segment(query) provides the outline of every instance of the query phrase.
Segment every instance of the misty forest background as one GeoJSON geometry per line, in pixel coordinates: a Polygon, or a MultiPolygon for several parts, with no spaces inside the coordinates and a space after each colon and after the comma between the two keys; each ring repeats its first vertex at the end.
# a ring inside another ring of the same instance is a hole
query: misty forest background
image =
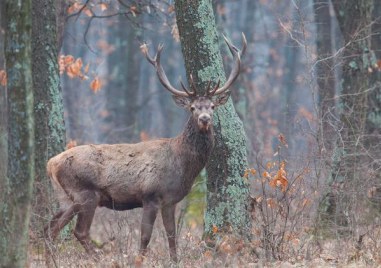
{"type": "MultiPolygon", "coordinates": [[[[239,49],[242,45],[241,32],[245,33],[248,43],[247,51],[242,59],[241,74],[231,89],[235,113],[243,123],[246,140],[240,160],[231,159],[235,149],[227,155],[216,154],[217,164],[228,159],[226,165],[233,170],[239,168],[238,175],[220,174],[218,169],[210,166],[199,175],[190,195],[178,205],[178,237],[180,262],[183,266],[210,265],[244,266],[273,261],[316,265],[351,264],[367,267],[381,265],[381,4],[379,0],[194,0],[187,9],[187,1],[125,0],[29,0],[17,7],[17,1],[0,1],[0,175],[0,255],[36,267],[44,263],[46,245],[57,266],[83,265],[89,267],[111,263],[115,267],[125,267],[132,263],[139,244],[140,209],[123,213],[98,208],[91,231],[94,241],[104,252],[99,262],[88,258],[67,227],[56,243],[45,245],[42,229],[58,206],[45,171],[47,160],[67,148],[90,143],[133,143],[161,137],[173,137],[180,133],[189,115],[174,104],[170,95],[160,84],[152,67],[141,53],[146,44],[152,56],[159,43],[163,43],[162,64],[172,84],[179,86],[180,76],[184,82],[190,73],[184,66],[192,65],[193,54],[181,54],[187,46],[199,51],[205,49],[197,38],[186,38],[175,17],[192,18],[191,9],[210,5],[213,11],[225,73],[231,72],[232,60],[221,34],[227,36],[239,49]],[[215,183],[220,178],[225,183],[215,183]]],[[[147,260],[149,266],[169,266],[167,245],[161,222],[157,220],[147,260]]],[[[233,140],[244,132],[229,124],[230,114],[221,112],[223,129],[217,129],[233,140]]]]}

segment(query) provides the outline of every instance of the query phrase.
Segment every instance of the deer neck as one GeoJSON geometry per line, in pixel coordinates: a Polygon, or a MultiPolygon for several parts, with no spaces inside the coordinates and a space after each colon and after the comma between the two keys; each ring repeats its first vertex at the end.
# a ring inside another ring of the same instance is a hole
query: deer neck
{"type": "Polygon", "coordinates": [[[212,126],[206,131],[200,131],[196,120],[190,117],[185,127],[183,133],[179,137],[183,149],[189,151],[184,153],[189,153],[194,157],[192,157],[194,161],[199,162],[204,166],[210,154],[214,144],[214,135],[212,126]]]}

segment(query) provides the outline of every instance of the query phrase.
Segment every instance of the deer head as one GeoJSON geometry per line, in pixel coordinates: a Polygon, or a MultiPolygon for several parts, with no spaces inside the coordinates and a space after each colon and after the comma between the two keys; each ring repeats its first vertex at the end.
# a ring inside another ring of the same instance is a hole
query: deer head
{"type": "Polygon", "coordinates": [[[213,112],[215,108],[226,103],[230,95],[229,89],[238,76],[240,71],[240,58],[246,52],[247,42],[244,34],[242,32],[243,47],[241,52],[223,35],[224,39],[229,48],[229,49],[233,56],[234,64],[228,79],[224,85],[220,87],[220,80],[218,80],[215,86],[211,88],[212,80],[209,80],[206,90],[197,90],[192,75],[190,75],[190,88],[185,87],[181,80],[180,83],[183,90],[179,90],[172,86],[167,77],[160,63],[161,55],[163,48],[163,44],[159,44],[157,52],[154,58],[150,56],[147,49],[144,49],[143,52],[150,63],[155,67],[158,78],[162,85],[171,93],[174,100],[177,105],[190,111],[194,120],[196,121],[200,131],[204,132],[209,130],[212,123],[213,112]],[[204,95],[199,93],[204,92],[204,95]]]}

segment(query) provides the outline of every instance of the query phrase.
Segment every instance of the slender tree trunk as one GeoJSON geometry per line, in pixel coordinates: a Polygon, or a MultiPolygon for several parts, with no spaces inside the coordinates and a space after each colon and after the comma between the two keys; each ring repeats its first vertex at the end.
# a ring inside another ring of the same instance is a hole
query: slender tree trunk
{"type": "MultiPolygon", "coordinates": [[[[5,182],[6,175],[7,159],[7,104],[6,91],[6,87],[0,83],[0,192],[3,192],[4,186],[2,183],[5,182]]],[[[5,18],[5,1],[0,1],[0,70],[5,71],[4,40],[5,18]]],[[[1,197],[0,200],[1,203],[1,197]]]]}
{"type": "MultiPolygon", "coordinates": [[[[207,189],[207,207],[205,215],[205,235],[211,237],[216,226],[221,231],[232,229],[234,233],[248,234],[251,227],[250,215],[247,210],[247,203],[249,196],[249,187],[242,178],[243,173],[247,165],[246,141],[242,123],[238,117],[230,99],[229,102],[215,112],[214,125],[216,138],[215,147],[207,167],[208,176],[207,189]]],[[[225,74],[218,45],[218,39],[211,0],[196,0],[192,1],[182,0],[176,0],[175,6],[177,22],[188,79],[192,74],[197,88],[201,91],[205,89],[209,80],[215,83],[220,79],[221,83],[225,82],[225,74]]]]}
{"type": "Polygon", "coordinates": [[[33,97],[31,66],[31,1],[26,0],[22,2],[6,0],[6,31],[5,44],[6,66],[8,77],[7,91],[8,101],[8,166],[7,179],[5,184],[6,188],[2,190],[3,201],[0,205],[0,267],[26,267],[28,243],[28,229],[30,213],[30,206],[34,176],[34,144],[33,97]]]}
{"type": "Polygon", "coordinates": [[[57,38],[56,10],[55,5],[57,0],[32,0],[32,13],[33,17],[32,26],[32,58],[34,98],[34,109],[36,129],[35,130],[35,169],[36,173],[35,184],[35,193],[36,197],[34,207],[34,213],[38,216],[36,220],[39,222],[43,219],[49,218],[49,211],[51,204],[50,200],[51,188],[50,183],[46,175],[46,162],[53,156],[63,151],[65,146],[65,128],[63,114],[63,105],[61,93],[58,63],[57,38]]]}
{"type": "Polygon", "coordinates": [[[318,103],[320,118],[320,130],[319,141],[321,146],[326,150],[331,151],[333,148],[333,138],[334,134],[333,123],[329,120],[335,112],[334,110],[335,104],[334,100],[335,90],[335,82],[334,65],[332,51],[331,29],[330,2],[329,0],[314,0],[314,8],[316,28],[316,34],[317,58],[318,62],[316,66],[316,71],[318,90],[318,103]]]}

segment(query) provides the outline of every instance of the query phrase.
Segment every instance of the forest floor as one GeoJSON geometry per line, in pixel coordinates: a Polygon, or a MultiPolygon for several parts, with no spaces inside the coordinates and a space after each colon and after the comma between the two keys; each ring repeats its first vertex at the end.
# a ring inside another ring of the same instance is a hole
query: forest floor
{"type": "MultiPolygon", "coordinates": [[[[232,239],[221,238],[219,245],[213,248],[208,247],[201,239],[202,231],[200,224],[186,224],[180,230],[178,241],[178,253],[180,261],[177,266],[169,261],[169,252],[165,233],[159,214],[155,224],[147,256],[144,260],[137,257],[138,247],[140,243],[140,224],[141,210],[137,209],[133,211],[123,212],[115,212],[105,209],[98,209],[91,230],[91,237],[101,249],[96,259],[87,255],[82,247],[72,234],[65,238],[59,239],[52,246],[51,267],[108,267],[112,268],[127,267],[266,267],[347,267],[381,267],[380,249],[370,244],[359,249],[349,241],[327,240],[323,242],[298,242],[305,244],[298,250],[288,251],[282,256],[283,260],[266,261],[264,250],[259,246],[254,246],[253,243],[246,245],[232,239]]],[[[29,254],[29,267],[46,267],[44,249],[41,239],[32,239],[29,254]]],[[[377,240],[377,246],[381,238],[372,237],[372,240],[377,240]]]]}

